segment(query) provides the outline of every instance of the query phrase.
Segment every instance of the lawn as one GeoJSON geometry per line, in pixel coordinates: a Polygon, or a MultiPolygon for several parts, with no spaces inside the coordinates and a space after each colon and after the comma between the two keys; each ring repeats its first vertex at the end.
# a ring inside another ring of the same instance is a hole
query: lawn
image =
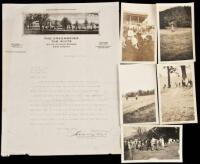
{"type": "Polygon", "coordinates": [[[151,95],[147,96],[139,96],[137,101],[134,97],[132,97],[127,100],[124,99],[123,102],[123,119],[124,123],[136,123],[151,122],[155,122],[156,120],[156,116],[155,101],[155,97],[154,95],[151,95]]]}
{"type": "Polygon", "coordinates": [[[160,32],[160,46],[161,60],[164,61],[168,61],[173,60],[171,61],[182,60],[189,60],[193,59],[193,54],[192,35],[192,29],[190,28],[177,28],[176,27],[175,32],[171,32],[171,30],[167,29],[161,29],[160,32]]]}
{"type": "Polygon", "coordinates": [[[99,34],[99,31],[97,30],[45,30],[47,31],[43,30],[45,31],[35,30],[24,30],[24,34],[99,34]]]}

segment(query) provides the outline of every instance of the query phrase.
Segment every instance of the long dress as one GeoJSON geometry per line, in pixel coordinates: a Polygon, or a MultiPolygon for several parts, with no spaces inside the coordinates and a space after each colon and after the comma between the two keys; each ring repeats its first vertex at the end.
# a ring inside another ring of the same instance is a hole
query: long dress
{"type": "Polygon", "coordinates": [[[172,23],[171,27],[171,31],[174,32],[175,32],[174,25],[172,23]]]}
{"type": "Polygon", "coordinates": [[[161,145],[163,149],[165,145],[164,144],[164,139],[162,137],[161,141],[161,145]]]}
{"type": "Polygon", "coordinates": [[[138,41],[136,37],[136,33],[131,29],[129,29],[128,32],[128,40],[130,40],[133,47],[137,49],[138,49],[138,44],[137,46],[138,41]]]}

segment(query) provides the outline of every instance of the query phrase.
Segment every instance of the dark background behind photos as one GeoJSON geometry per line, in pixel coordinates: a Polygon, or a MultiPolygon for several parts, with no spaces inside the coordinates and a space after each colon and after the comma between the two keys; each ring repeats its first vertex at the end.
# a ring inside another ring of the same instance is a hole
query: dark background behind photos
{"type": "MultiPolygon", "coordinates": [[[[22,162],[28,163],[32,162],[36,163],[41,162],[43,163],[56,162],[60,163],[61,161],[67,164],[81,163],[84,164],[89,163],[93,164],[100,163],[118,164],[121,163],[121,159],[120,155],[114,155],[108,154],[110,155],[98,155],[66,156],[36,156],[32,157],[27,155],[16,156],[6,157],[0,157],[0,163],[11,162],[11,163],[16,162],[22,162]]],[[[183,132],[183,159],[184,163],[200,163],[199,157],[200,155],[199,151],[200,147],[200,136],[199,134],[200,128],[199,124],[188,124],[184,125],[183,132]]],[[[190,0],[192,1],[184,0],[134,0],[130,1],[122,1],[120,2],[143,3],[176,3],[195,2],[195,23],[196,57],[195,70],[196,86],[197,108],[198,114],[199,116],[198,104],[199,106],[200,87],[199,83],[200,79],[200,73],[199,75],[200,69],[199,65],[200,63],[200,50],[199,46],[200,34],[200,16],[199,12],[200,8],[200,2],[197,0],[190,0]]],[[[34,0],[10,0],[4,1],[4,0],[0,3],[78,3],[101,2],[111,2],[113,1],[91,0],[65,0],[38,0],[32,1],[34,0]]],[[[2,5],[1,7],[1,14],[2,12],[2,5]]],[[[66,149],[70,149],[67,146],[66,149]]],[[[2,44],[1,47],[2,49],[2,44]]]]}

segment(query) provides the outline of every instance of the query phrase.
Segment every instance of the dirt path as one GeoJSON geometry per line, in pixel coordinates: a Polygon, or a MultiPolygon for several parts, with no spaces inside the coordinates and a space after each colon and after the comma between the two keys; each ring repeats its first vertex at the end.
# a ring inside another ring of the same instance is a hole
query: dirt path
{"type": "Polygon", "coordinates": [[[189,88],[175,88],[177,89],[171,88],[173,89],[168,89],[164,92],[161,95],[161,101],[162,105],[161,106],[162,114],[162,118],[164,122],[183,121],[187,121],[194,120],[194,104],[193,93],[192,88],[188,89],[189,88]]]}

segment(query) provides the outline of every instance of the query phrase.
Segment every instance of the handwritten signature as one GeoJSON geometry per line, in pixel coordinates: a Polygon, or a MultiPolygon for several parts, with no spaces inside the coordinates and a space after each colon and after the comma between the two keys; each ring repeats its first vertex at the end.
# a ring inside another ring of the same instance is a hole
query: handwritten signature
{"type": "Polygon", "coordinates": [[[108,133],[108,132],[104,130],[100,131],[102,130],[93,130],[86,132],[87,131],[78,130],[74,132],[73,132],[71,136],[78,137],[96,137],[94,138],[99,137],[106,137],[108,133]]]}

